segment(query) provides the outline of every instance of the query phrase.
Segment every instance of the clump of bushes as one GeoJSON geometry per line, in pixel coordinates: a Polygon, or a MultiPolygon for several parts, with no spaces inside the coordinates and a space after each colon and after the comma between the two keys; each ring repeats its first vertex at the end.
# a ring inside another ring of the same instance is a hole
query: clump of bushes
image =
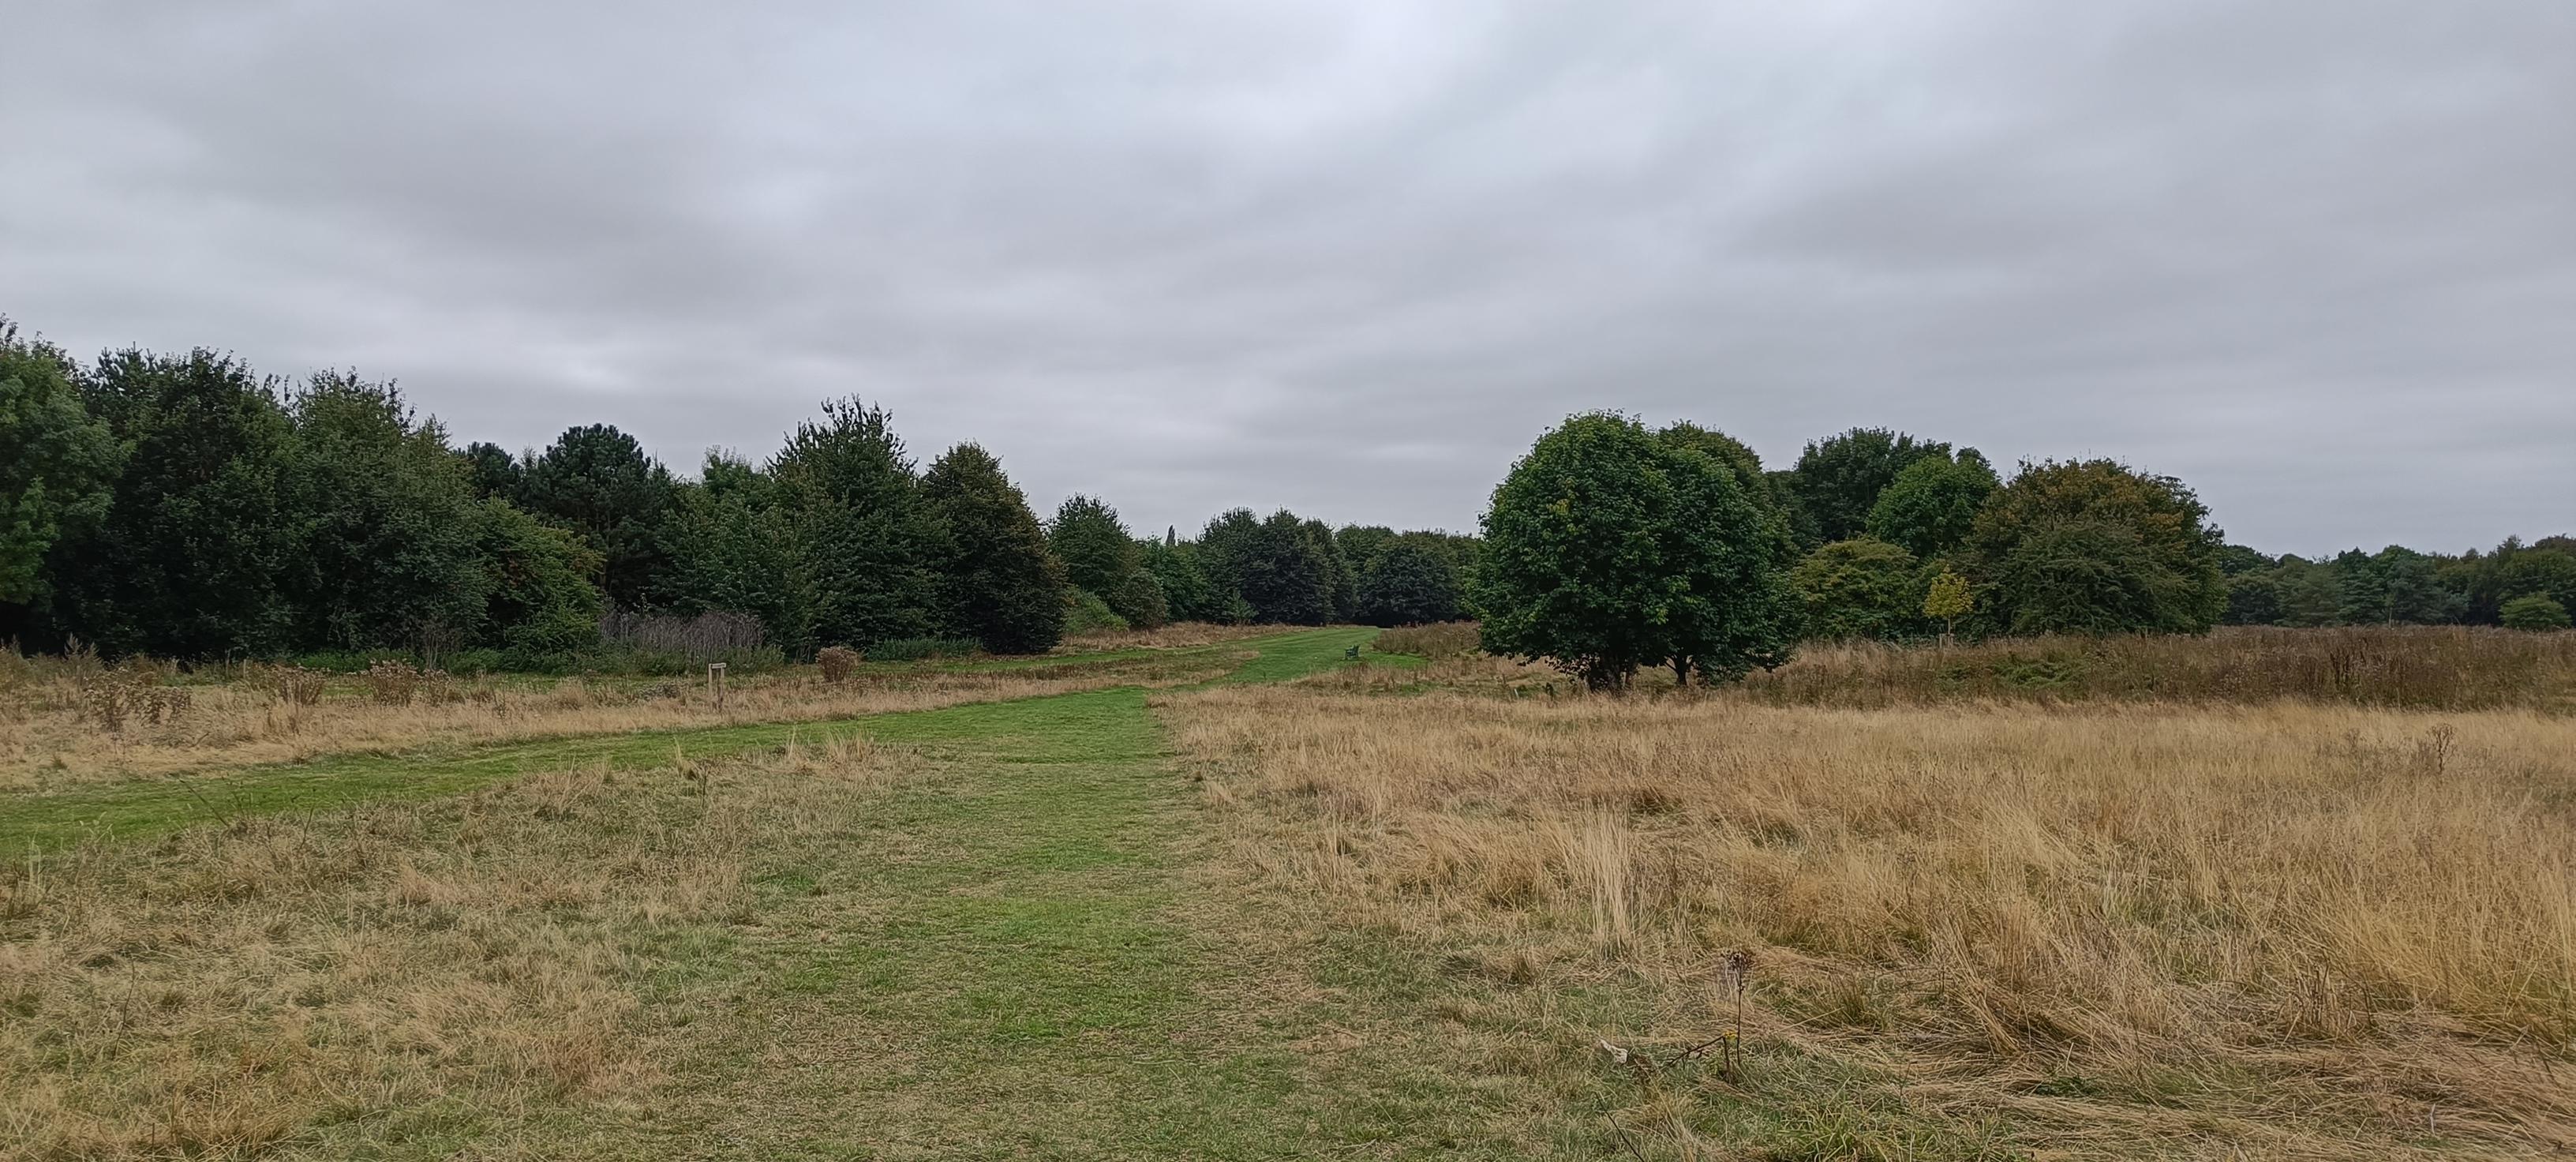
{"type": "Polygon", "coordinates": [[[859,651],[843,646],[829,646],[818,651],[816,660],[820,668],[823,681],[836,684],[845,681],[853,675],[862,658],[859,651]]]}
{"type": "Polygon", "coordinates": [[[252,663],[244,667],[244,676],[257,686],[266,690],[282,704],[297,706],[313,706],[321,701],[327,676],[323,671],[293,664],[252,663]]]}
{"type": "Polygon", "coordinates": [[[81,679],[79,687],[85,711],[110,733],[121,731],[130,718],[164,724],[189,709],[193,699],[187,690],[162,685],[163,674],[148,665],[108,668],[81,679]]]}
{"type": "Polygon", "coordinates": [[[1063,636],[1070,637],[1093,633],[1128,630],[1130,622],[1117,613],[1099,596],[1085,589],[1075,588],[1068,592],[1065,620],[1062,631],[1063,636]]]}
{"type": "Polygon", "coordinates": [[[2566,606],[2546,594],[2529,594],[2504,603],[2500,610],[2500,621],[2506,628],[2525,631],[2544,631],[2570,628],[2572,619],[2566,606]]]}
{"type": "Polygon", "coordinates": [[[421,671],[407,661],[386,659],[371,663],[362,677],[374,702],[384,705],[407,705],[413,698],[420,684],[421,671]]]}

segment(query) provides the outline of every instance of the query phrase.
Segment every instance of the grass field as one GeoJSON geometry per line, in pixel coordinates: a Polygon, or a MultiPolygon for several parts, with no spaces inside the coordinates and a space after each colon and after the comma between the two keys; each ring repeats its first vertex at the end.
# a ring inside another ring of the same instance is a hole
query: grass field
{"type": "Polygon", "coordinates": [[[444,737],[431,708],[360,705],[293,763],[212,747],[193,765],[130,746],[0,793],[0,1158],[1667,1158],[2551,1157],[2576,1139],[2576,720],[2543,705],[2440,712],[2303,700],[1767,704],[1763,696],[1586,698],[1508,663],[1347,652],[1373,631],[1331,628],[1187,644],[1141,640],[1029,665],[949,664],[834,688],[791,675],[725,711],[654,695],[507,730],[444,737]]]}

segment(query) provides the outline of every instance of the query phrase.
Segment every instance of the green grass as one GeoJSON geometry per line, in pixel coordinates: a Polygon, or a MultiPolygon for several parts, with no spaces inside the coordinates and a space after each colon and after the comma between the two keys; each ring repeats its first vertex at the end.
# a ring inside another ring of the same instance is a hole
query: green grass
{"type": "MultiPolygon", "coordinates": [[[[828,807],[755,858],[753,914],[638,933],[625,951],[643,1001],[632,1031],[671,1049],[650,1101],[593,1102],[538,1096],[517,1107],[398,1108],[309,1127],[273,1153],[291,1157],[707,1157],[781,1159],[1050,1158],[1515,1157],[1530,1145],[1490,1137],[1511,1090],[1458,1077],[1372,983],[1323,973],[1258,911],[1257,897],[1210,881],[1211,852],[1187,781],[1175,771],[1142,687],[1121,688],[856,719],[828,727],[917,754],[916,769],[855,809],[828,807]]],[[[695,802],[742,792],[741,780],[797,777],[757,767],[720,767],[696,784],[671,770],[671,734],[491,746],[436,759],[364,756],[229,775],[227,811],[314,809],[370,796],[446,794],[564,765],[616,765],[643,830],[685,825],[695,802]]],[[[204,811],[179,783],[151,783],[72,805],[45,803],[52,824],[137,834],[188,824],[204,811]]],[[[1225,681],[1281,681],[1341,664],[1372,631],[1328,628],[1227,645],[1259,651],[1225,681]]],[[[690,732],[680,741],[694,760],[782,745],[790,728],[764,724],[690,732]]],[[[46,820],[14,815],[0,837],[46,836],[46,820]]],[[[819,742],[824,727],[804,724],[796,737],[819,742]]]]}
{"type": "MultiPolygon", "coordinates": [[[[525,773],[582,765],[622,769],[668,764],[676,749],[694,758],[712,758],[784,744],[792,738],[817,741],[858,729],[855,719],[834,722],[758,723],[687,730],[567,737],[473,747],[435,747],[397,753],[346,753],[300,763],[202,771],[32,796],[0,796],[0,854],[54,847],[90,838],[129,838],[240,816],[327,809],[376,799],[445,796],[525,773]]],[[[1157,654],[1158,669],[1203,668],[1247,650],[1259,652],[1233,674],[1236,680],[1281,680],[1340,663],[1342,651],[1369,638],[1371,630],[1333,627],[1170,651],[1115,651],[1157,654]]],[[[882,717],[888,721],[919,717],[923,725],[886,729],[952,730],[956,738],[973,737],[979,728],[941,725],[978,721],[958,708],[882,717]]],[[[1070,666],[1095,666],[1111,660],[1097,655],[1067,659],[1028,659],[1070,666]]],[[[1045,704],[1049,698],[1007,702],[1045,704]]]]}

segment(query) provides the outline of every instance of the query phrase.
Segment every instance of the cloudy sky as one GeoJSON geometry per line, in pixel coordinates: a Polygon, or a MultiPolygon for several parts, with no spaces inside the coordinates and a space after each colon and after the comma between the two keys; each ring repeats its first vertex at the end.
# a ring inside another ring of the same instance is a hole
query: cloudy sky
{"type": "Polygon", "coordinates": [[[459,438],[532,446],[574,422],[616,422],[682,469],[715,444],[763,456],[826,395],[883,401],[924,457],[964,438],[992,447],[1040,505],[1091,490],[1151,530],[1238,505],[1405,526],[1472,527],[1493,484],[1535,434],[1572,411],[1609,407],[1725,428],[1782,466],[1811,438],[1861,424],[1978,445],[1996,459],[2104,454],[2191,481],[2234,538],[2283,552],[2400,542],[2442,550],[2576,528],[2576,4],[2563,0],[2227,0],[1529,4],[1504,2],[595,4],[149,3],[15,0],[0,23],[0,311],[72,348],[220,346],[273,373],[342,365],[396,380],[459,438]]]}

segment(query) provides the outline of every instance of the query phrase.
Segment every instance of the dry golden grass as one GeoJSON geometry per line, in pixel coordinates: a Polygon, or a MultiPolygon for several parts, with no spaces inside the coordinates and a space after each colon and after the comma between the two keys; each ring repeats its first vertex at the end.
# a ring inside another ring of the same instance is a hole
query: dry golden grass
{"type": "Polygon", "coordinates": [[[1859,642],[1804,644],[1786,667],[1751,675],[1740,689],[1745,696],[1776,703],[1877,706],[1964,699],[2092,700],[2111,699],[2241,703],[2289,698],[2413,709],[2460,710],[2524,707],[2576,713],[2576,633],[2535,633],[2467,626],[2360,626],[2312,629],[2229,626],[2206,636],[2164,635],[2010,637],[1944,648],[1859,642]]]}
{"type": "Polygon", "coordinates": [[[1104,665],[1051,664],[991,670],[886,669],[827,684],[812,668],[737,680],[718,709],[701,681],[677,680],[643,684],[564,680],[543,688],[522,688],[491,682],[456,682],[442,695],[386,705],[359,688],[308,704],[280,696],[272,686],[256,681],[182,687],[189,695],[183,709],[153,719],[130,715],[120,730],[102,729],[82,677],[66,674],[0,691],[0,794],[212,768],[308,760],[328,754],[719,726],[731,723],[814,721],[1129,685],[1204,680],[1237,663],[1235,658],[1210,656],[1104,665]]]}
{"type": "Polygon", "coordinates": [[[1282,632],[1285,627],[1277,625],[1230,625],[1200,622],[1176,622],[1151,630],[1100,630],[1067,637],[1056,649],[1057,653],[1079,653],[1138,648],[1175,648],[1216,644],[1282,632]]]}
{"type": "MultiPolygon", "coordinates": [[[[1742,699],[1379,697],[1352,690],[1441,677],[1438,668],[1165,698],[1179,741],[1238,837],[1241,856],[1315,932],[1383,929],[1421,956],[1454,963],[1479,984],[1443,1004],[1463,1069],[1529,1076],[1560,1094],[1623,1092],[1616,1119],[1656,1156],[1707,1156],[1727,1139],[1771,1157],[2359,1157],[2516,1154],[2576,1148],[2576,720],[2520,711],[2425,714],[2288,702],[2256,707],[1980,705],[1869,710],[1758,706],[1742,699]],[[1757,956],[1746,1077],[1642,1088],[1586,1051],[1600,1038],[1666,1058],[1722,1029],[1721,952],[1742,947],[1757,956]]],[[[1485,661],[1457,677],[1504,687],[1526,676],[1485,661]]]]}
{"type": "Polygon", "coordinates": [[[329,1156],[374,1133],[429,1143],[524,1118],[535,1104],[644,1107],[677,1036],[697,1036],[725,1013],[662,997],[669,1011],[641,1021],[651,970],[672,943],[753,918],[752,863],[859,812],[876,790],[911,768],[912,759],[845,740],[714,769],[540,775],[440,803],[381,805],[304,821],[262,820],[184,832],[149,848],[91,846],[0,871],[0,1159],[244,1157],[294,1145],[329,1156]]]}

